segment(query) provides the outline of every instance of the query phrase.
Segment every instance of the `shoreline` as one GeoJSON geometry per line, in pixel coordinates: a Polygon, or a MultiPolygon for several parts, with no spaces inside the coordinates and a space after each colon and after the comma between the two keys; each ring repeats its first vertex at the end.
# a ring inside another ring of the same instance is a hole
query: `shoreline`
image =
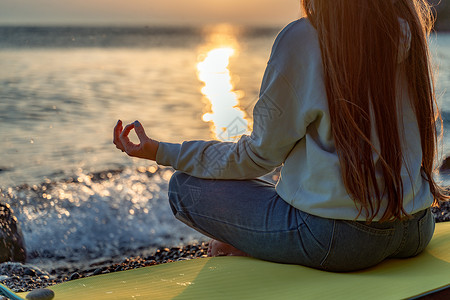
{"type": "Polygon", "coordinates": [[[182,247],[174,247],[170,248],[164,247],[160,247],[151,255],[143,257],[141,256],[135,256],[127,257],[119,261],[107,260],[91,264],[88,268],[82,269],[75,269],[59,268],[51,270],[42,270],[32,265],[13,262],[7,262],[0,264],[0,282],[15,292],[27,292],[39,288],[43,288],[69,281],[99,275],[151,266],[178,261],[188,260],[198,258],[207,257],[208,242],[202,242],[198,244],[189,244],[182,247]]]}
{"type": "MultiPolygon", "coordinates": [[[[146,256],[131,256],[124,258],[114,258],[108,259],[94,263],[83,269],[70,269],[65,267],[61,267],[51,270],[42,270],[32,265],[13,262],[8,262],[0,264],[0,282],[15,292],[26,292],[34,289],[47,287],[73,280],[99,275],[157,265],[167,263],[192,259],[207,257],[208,242],[200,242],[197,244],[188,244],[181,247],[174,247],[170,248],[162,246],[150,255],[146,256]]],[[[450,201],[443,204],[441,208],[432,208],[436,222],[450,222],[450,201]]]]}

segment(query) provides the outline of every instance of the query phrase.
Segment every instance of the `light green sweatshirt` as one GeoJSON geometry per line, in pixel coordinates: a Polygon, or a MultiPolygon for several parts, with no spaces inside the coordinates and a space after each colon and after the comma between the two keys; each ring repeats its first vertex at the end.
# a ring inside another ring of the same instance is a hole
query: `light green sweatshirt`
{"type": "MultiPolygon", "coordinates": [[[[307,19],[300,19],[288,25],[278,36],[274,44],[262,83],[259,99],[254,108],[253,115],[254,125],[251,135],[244,135],[236,142],[204,141],[188,141],[178,144],[161,142],[155,159],[159,165],[171,166],[175,169],[200,178],[221,179],[251,179],[269,173],[282,164],[281,175],[276,186],[277,193],[287,202],[298,209],[317,216],[336,219],[365,220],[365,215],[358,216],[358,209],[346,191],[342,178],[340,165],[332,135],[330,118],[324,81],[321,53],[316,31],[307,19]]],[[[404,73],[398,77],[398,96],[400,101],[399,118],[405,165],[402,170],[402,176],[404,187],[404,206],[407,212],[412,213],[422,210],[430,206],[433,200],[428,184],[421,176],[421,162],[422,156],[419,130],[412,108],[409,103],[404,73]]],[[[410,36],[405,35],[400,56],[402,60],[408,55],[410,36]]],[[[374,159],[378,180],[382,185],[382,175],[379,167],[378,156],[374,153],[374,159]]],[[[381,219],[386,204],[384,200],[380,213],[373,221],[381,219]]],[[[373,131],[373,142],[376,147],[379,143],[373,131]]]]}

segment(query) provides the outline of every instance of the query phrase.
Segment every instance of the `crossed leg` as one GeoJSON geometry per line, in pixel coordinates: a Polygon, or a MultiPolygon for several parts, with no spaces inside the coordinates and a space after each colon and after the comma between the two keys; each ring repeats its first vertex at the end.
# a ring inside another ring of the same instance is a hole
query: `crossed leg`
{"type": "Polygon", "coordinates": [[[292,252],[298,239],[298,211],[285,202],[276,192],[274,184],[260,179],[244,180],[224,180],[202,179],[177,171],[172,177],[169,184],[169,201],[173,212],[176,218],[203,234],[213,239],[210,244],[207,256],[250,256],[275,261],[285,261],[292,257],[292,252]],[[279,245],[290,245],[287,247],[279,247],[279,245]]]}

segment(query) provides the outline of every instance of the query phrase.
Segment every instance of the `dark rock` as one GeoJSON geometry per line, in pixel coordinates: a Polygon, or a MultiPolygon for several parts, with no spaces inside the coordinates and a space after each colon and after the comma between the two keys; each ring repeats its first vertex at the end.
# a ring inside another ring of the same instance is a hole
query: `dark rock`
{"type": "Polygon", "coordinates": [[[440,167],[440,172],[445,173],[450,173],[450,156],[448,157],[446,157],[443,161],[440,167]]]}
{"type": "Polygon", "coordinates": [[[32,269],[28,268],[29,269],[25,269],[24,274],[25,275],[32,276],[32,277],[36,276],[36,271],[32,269]]]}
{"type": "Polygon", "coordinates": [[[70,280],[68,281],[78,279],[80,278],[80,274],[76,272],[72,274],[71,274],[68,280],[70,280]]]}
{"type": "Polygon", "coordinates": [[[97,269],[93,272],[93,275],[99,275],[103,273],[102,269],[99,268],[97,269]]]}
{"type": "Polygon", "coordinates": [[[26,253],[25,246],[22,233],[19,225],[16,218],[14,216],[12,210],[8,204],[0,204],[0,262],[13,261],[25,263],[26,259],[26,253]]]}
{"type": "Polygon", "coordinates": [[[130,260],[131,259],[127,258],[123,260],[122,263],[122,264],[126,264],[130,262],[130,260]]]}
{"type": "Polygon", "coordinates": [[[55,294],[52,290],[43,288],[39,289],[37,289],[30,292],[26,297],[27,300],[50,300],[54,298],[55,294]]]}
{"type": "Polygon", "coordinates": [[[432,211],[435,217],[435,221],[438,222],[445,222],[450,221],[450,202],[444,202],[439,204],[439,207],[432,207],[432,211]]]}

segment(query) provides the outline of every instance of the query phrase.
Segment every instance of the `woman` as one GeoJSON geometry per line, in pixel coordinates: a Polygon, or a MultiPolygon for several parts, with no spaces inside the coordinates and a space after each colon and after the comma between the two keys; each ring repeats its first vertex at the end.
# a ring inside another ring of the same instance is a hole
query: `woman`
{"type": "Polygon", "coordinates": [[[433,166],[437,141],[436,126],[437,112],[426,37],[432,26],[430,8],[425,0],[376,1],[372,0],[302,0],[302,6],[307,16],[288,25],[277,37],[263,80],[259,99],[254,109],[254,127],[250,136],[244,134],[237,143],[212,141],[190,141],[179,144],[158,142],[149,138],[138,121],[123,128],[120,120],[114,130],[114,144],[129,155],[149,159],[181,171],[174,174],[169,184],[169,199],[175,217],[211,238],[210,255],[246,255],[277,262],[298,264],[331,271],[349,271],[370,267],[389,257],[401,258],[414,256],[423,251],[433,235],[434,219],[430,211],[431,204],[449,200],[433,179],[433,166]],[[283,168],[276,186],[256,178],[272,171],[281,164],[283,168]],[[132,144],[127,136],[134,128],[140,140],[140,145],[132,144]]]}

